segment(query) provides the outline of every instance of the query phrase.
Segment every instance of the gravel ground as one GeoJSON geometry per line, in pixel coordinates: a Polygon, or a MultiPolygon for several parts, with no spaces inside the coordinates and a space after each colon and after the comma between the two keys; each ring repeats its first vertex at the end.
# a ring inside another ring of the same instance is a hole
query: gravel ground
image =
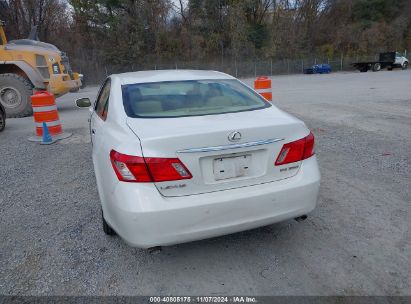
{"type": "Polygon", "coordinates": [[[105,236],[101,228],[99,205],[91,159],[87,122],[88,111],[74,107],[73,99],[82,96],[95,96],[97,88],[93,87],[60,98],[59,109],[65,130],[74,133],[72,137],[47,147],[26,140],[34,131],[32,118],[8,119],[6,129],[0,136],[0,294],[15,295],[146,295],[155,294],[202,295],[229,294],[271,295],[411,295],[411,233],[410,229],[411,173],[411,71],[384,71],[377,73],[338,73],[327,75],[301,75],[273,77],[274,104],[303,119],[316,135],[322,182],[318,206],[304,222],[289,221],[241,233],[163,248],[158,254],[129,247],[118,238],[105,236]]]}

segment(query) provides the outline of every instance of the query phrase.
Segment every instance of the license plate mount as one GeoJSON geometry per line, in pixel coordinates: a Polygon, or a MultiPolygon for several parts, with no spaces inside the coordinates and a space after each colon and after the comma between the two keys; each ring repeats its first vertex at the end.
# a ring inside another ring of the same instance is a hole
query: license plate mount
{"type": "Polygon", "coordinates": [[[213,164],[213,171],[215,180],[223,180],[240,177],[247,176],[250,170],[251,160],[251,155],[247,154],[247,155],[236,156],[232,157],[225,157],[215,158],[213,164]]]}

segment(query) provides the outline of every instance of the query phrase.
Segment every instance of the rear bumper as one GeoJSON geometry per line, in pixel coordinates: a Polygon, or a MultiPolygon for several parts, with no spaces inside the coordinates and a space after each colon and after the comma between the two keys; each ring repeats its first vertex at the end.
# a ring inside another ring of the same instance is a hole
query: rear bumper
{"type": "Polygon", "coordinates": [[[144,248],[163,245],[168,245],[202,239],[237,232],[271,224],[306,214],[314,209],[317,201],[320,181],[320,174],[315,156],[303,161],[299,173],[294,177],[275,182],[228,190],[189,196],[177,197],[163,197],[152,184],[136,184],[119,182],[112,193],[109,201],[103,203],[104,216],[107,221],[128,245],[144,248]]]}

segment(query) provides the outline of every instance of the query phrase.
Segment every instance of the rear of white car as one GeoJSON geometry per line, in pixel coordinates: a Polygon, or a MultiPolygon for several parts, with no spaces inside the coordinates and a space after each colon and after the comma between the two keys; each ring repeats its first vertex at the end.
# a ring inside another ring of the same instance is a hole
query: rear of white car
{"type": "Polygon", "coordinates": [[[115,75],[111,76],[104,84],[99,94],[91,120],[91,129],[93,145],[93,161],[105,221],[130,245],[144,248],[186,242],[245,230],[304,215],[314,209],[317,200],[320,178],[314,150],[314,138],[303,122],[274,107],[236,79],[223,73],[203,71],[150,71],[115,75]]]}

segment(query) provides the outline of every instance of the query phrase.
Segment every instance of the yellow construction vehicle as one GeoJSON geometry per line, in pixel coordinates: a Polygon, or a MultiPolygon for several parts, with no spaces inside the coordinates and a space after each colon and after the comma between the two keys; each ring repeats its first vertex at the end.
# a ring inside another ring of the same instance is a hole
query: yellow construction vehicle
{"type": "Polygon", "coordinates": [[[4,107],[8,117],[20,117],[32,115],[32,110],[30,97],[33,93],[33,89],[46,90],[52,93],[57,97],[65,94],[70,91],[77,91],[81,86],[81,81],[78,73],[73,73],[70,66],[68,58],[65,53],[61,51],[54,45],[38,41],[37,27],[33,27],[28,39],[23,39],[7,41],[4,29],[4,22],[0,21],[0,102],[4,107]]]}

